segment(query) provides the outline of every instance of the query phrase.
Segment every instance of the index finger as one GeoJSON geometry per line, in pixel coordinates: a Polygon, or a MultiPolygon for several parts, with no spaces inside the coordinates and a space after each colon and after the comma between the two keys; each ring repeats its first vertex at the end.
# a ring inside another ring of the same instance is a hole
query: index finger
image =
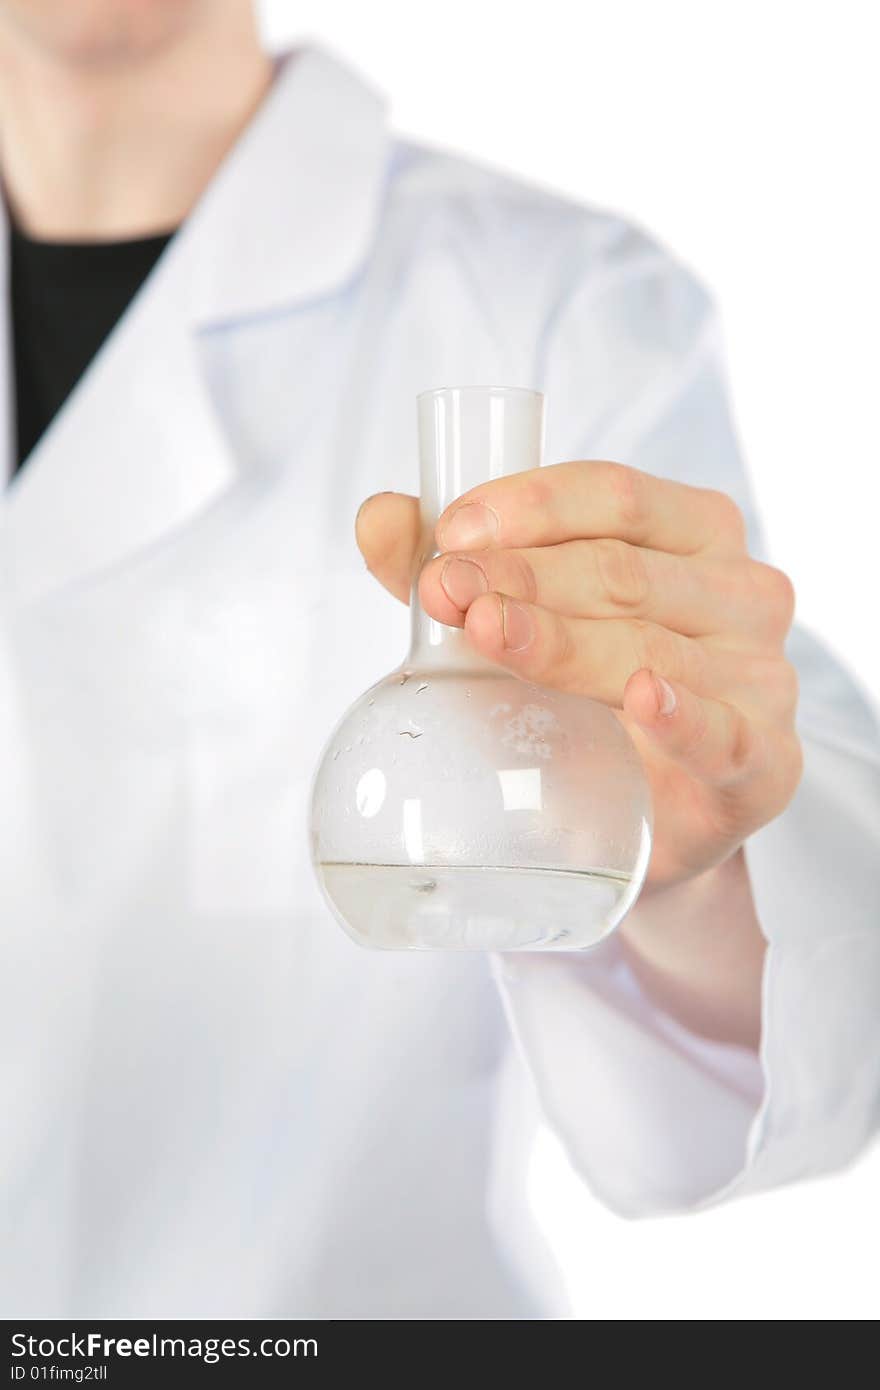
{"type": "Polygon", "coordinates": [[[463,494],[440,516],[435,533],[440,550],[474,550],[498,546],[513,547],[551,545],[575,539],[616,537],[632,544],[684,555],[728,550],[739,554],[745,547],[745,524],[738,506],[724,493],[660,478],[619,463],[593,460],[566,462],[492,480],[463,494]]]}

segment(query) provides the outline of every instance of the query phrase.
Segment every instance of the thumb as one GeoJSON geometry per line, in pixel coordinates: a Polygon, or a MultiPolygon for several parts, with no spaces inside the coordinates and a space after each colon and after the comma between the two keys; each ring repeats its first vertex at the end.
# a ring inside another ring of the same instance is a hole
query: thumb
{"type": "Polygon", "coordinates": [[[412,568],[420,537],[419,501],[416,497],[390,492],[372,495],[360,506],[355,523],[356,540],[368,569],[386,589],[404,602],[408,602],[412,575],[412,568]]]}

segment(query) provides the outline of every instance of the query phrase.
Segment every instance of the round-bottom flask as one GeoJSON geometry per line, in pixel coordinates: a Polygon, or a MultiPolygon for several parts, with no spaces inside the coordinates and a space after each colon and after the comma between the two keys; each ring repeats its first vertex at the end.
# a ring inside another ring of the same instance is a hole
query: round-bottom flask
{"type": "Polygon", "coordinates": [[[645,878],[651,847],[650,794],[638,753],[612,710],[583,696],[546,689],[520,680],[474,652],[463,632],[428,619],[418,603],[417,580],[422,564],[435,553],[433,530],[438,516],[454,498],[487,479],[539,466],[543,433],[543,396],[523,389],[465,387],[424,393],[418,400],[423,544],[412,589],[412,647],[403,666],[366,692],[344,715],[323,753],[314,782],[311,821],[313,859],[325,896],[342,926],[358,943],[383,949],[570,950],[593,946],[617,925],[634,902],[645,878]]]}

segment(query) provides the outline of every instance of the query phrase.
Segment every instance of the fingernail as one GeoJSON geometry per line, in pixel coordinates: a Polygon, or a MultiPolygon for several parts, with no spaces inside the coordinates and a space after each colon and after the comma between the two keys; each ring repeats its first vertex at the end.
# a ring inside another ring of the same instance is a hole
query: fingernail
{"type": "Polygon", "coordinates": [[[455,557],[445,561],[440,578],[442,587],[453,604],[461,610],[466,610],[475,599],[488,591],[488,581],[480,566],[476,562],[463,558],[455,557]]]}
{"type": "Polygon", "coordinates": [[[517,652],[524,650],[532,640],[533,634],[533,627],[529,613],[517,603],[507,598],[502,598],[502,620],[505,648],[510,651],[517,652]]]}
{"type": "Polygon", "coordinates": [[[499,530],[499,520],[497,514],[489,507],[479,502],[461,505],[446,522],[437,538],[441,548],[446,550],[467,549],[476,549],[487,546],[497,537],[499,530]]]}
{"type": "Polygon", "coordinates": [[[677,698],[671,685],[661,676],[654,674],[653,678],[658,696],[658,711],[660,715],[668,716],[674,713],[677,707],[677,698]]]}

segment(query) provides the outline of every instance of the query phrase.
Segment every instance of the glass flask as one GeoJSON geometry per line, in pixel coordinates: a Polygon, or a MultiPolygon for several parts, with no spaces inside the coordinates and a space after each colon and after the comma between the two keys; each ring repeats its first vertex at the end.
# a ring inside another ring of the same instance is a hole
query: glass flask
{"type": "Polygon", "coordinates": [[[460,387],[424,392],[417,400],[421,480],[421,541],[412,576],[412,645],[403,665],[364,693],[340,720],[323,753],[312,788],[311,851],[323,892],[342,927],[363,946],[412,949],[569,950],[592,947],[617,925],[638,896],[652,847],[650,793],[638,753],[612,709],[581,695],[556,691],[524,681],[476,653],[462,630],[442,625],[425,614],[417,597],[422,565],[437,553],[433,531],[440,513],[462,493],[492,478],[539,467],[543,440],[543,395],[529,390],[495,387],[460,387]]]}

